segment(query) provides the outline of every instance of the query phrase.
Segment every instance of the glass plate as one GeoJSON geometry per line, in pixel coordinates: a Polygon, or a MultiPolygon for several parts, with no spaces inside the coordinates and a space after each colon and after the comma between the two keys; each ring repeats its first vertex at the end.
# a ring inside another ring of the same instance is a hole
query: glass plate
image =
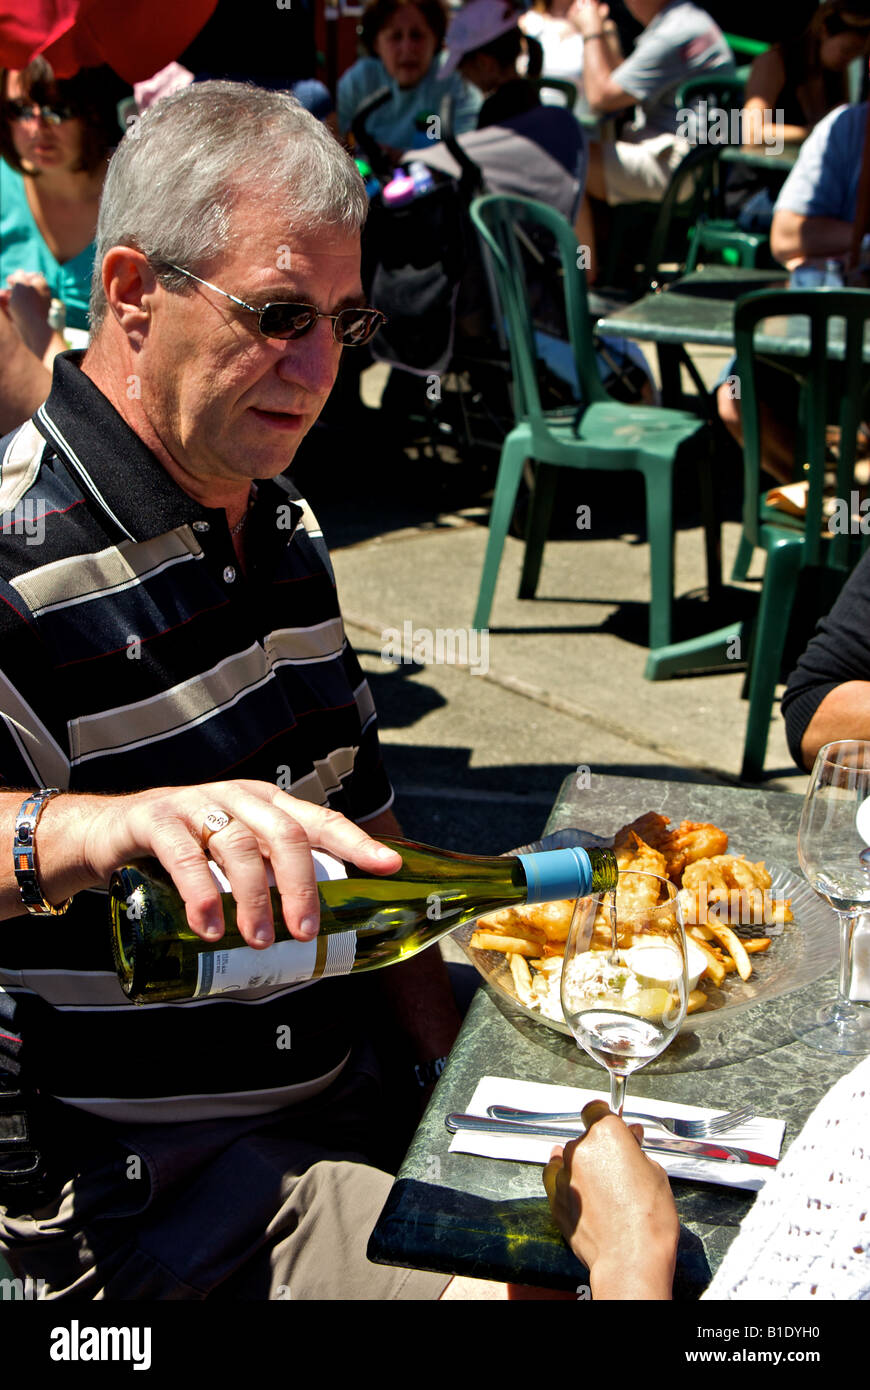
{"type": "MultiPolygon", "coordinates": [[[[714,1025],[725,1011],[732,1013],[783,995],[818,980],[837,963],[839,950],[838,920],[832,909],[811,889],[803,877],[771,862],[766,862],[772,881],[770,893],[790,900],[795,921],[784,925],[758,928],[773,939],[768,951],[751,955],[752,975],[745,983],[732,971],[720,990],[705,982],[708,1004],[703,1011],[687,1016],[681,1031],[693,1031],[714,1025]]],[[[478,924],[470,922],[457,929],[452,935],[489,986],[528,1017],[571,1037],[569,1026],[522,1004],[516,995],[506,953],[474,949],[468,944],[478,924]]],[[[612,842],[584,831],[567,829],[518,850],[513,854],[578,845],[585,847],[609,847],[612,842]]]]}

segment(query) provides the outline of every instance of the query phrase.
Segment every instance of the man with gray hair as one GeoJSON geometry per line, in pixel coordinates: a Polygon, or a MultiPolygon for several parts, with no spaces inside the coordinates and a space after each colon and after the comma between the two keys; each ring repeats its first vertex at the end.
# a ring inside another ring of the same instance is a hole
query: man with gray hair
{"type": "Polygon", "coordinates": [[[267,874],[275,878],[288,934],[306,942],[319,931],[313,846],[375,874],[395,872],[401,859],[370,836],[397,833],[369,689],[344,633],[331,570],[315,520],[285,474],[333,386],[342,350],[368,341],[382,318],[362,300],[358,241],[367,201],[353,163],[325,128],[285,94],[213,81],[166,97],[128,131],[109,167],[98,227],[89,350],[58,357],[51,393],[34,418],[0,443],[0,513],[35,507],[42,543],[12,530],[0,544],[0,776],[0,918],[0,1248],[17,1276],[43,1280],[48,1296],[96,1298],[438,1298],[446,1278],[369,1265],[364,1249],[392,1180],[375,1166],[379,1075],[362,1026],[392,1010],[409,1041],[403,1064],[414,1089],[449,1049],[459,1020],[437,951],[375,977],[274,985],[172,1004],[130,1005],[113,971],[104,889],[114,868],[147,855],[160,859],[183,897],[191,932],[211,941],[223,934],[222,901],[204,851],[229,879],[241,935],[256,949],[275,941],[267,874]]]}

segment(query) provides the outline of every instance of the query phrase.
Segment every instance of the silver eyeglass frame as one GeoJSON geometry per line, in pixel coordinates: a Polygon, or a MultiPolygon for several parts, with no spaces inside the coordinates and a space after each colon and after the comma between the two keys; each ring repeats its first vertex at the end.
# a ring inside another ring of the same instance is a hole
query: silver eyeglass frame
{"type": "Polygon", "coordinates": [[[341,313],[354,311],[352,309],[339,311],[339,314],[327,314],[320,311],[316,306],[300,303],[297,307],[309,310],[315,315],[314,320],[300,333],[293,337],[282,338],[263,332],[261,322],[263,313],[277,304],[290,301],[276,301],[258,308],[249,304],[212,283],[173,263],[165,262],[167,268],[173,270],[222,295],[240,307],[258,316],[258,331],[263,337],[278,341],[297,341],[311,331],[319,319],[323,318],[331,320],[333,325],[333,338],[337,345],[343,347],[362,346],[371,341],[375,334],[387,321],[387,317],[380,311],[363,305],[366,313],[379,315],[380,320],[367,338],[360,343],[343,342],[338,339],[336,326],[341,313]]]}

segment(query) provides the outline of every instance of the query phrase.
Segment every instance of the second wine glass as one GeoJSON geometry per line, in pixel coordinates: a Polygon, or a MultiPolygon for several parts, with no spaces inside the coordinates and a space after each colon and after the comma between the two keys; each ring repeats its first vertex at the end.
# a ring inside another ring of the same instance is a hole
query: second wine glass
{"type": "Polygon", "coordinates": [[[627,1076],[657,1057],[674,1039],[686,1015],[689,990],[686,937],[676,885],[657,875],[631,871],[619,874],[614,921],[612,895],[581,899],[575,904],[562,971],[561,993],[564,1016],[579,1046],[610,1072],[610,1109],[617,1114],[622,1112],[627,1076]]]}
{"type": "Polygon", "coordinates": [[[838,915],[840,927],[840,963],[837,999],[826,1007],[799,1008],[791,1023],[801,1040],[821,1051],[843,1055],[863,1055],[870,1051],[870,1006],[852,1001],[855,929],[859,917],[870,909],[870,741],[842,740],[825,744],[818,753],[806,793],[798,837],[798,857],[803,873],[814,890],[829,902],[838,915]]]}

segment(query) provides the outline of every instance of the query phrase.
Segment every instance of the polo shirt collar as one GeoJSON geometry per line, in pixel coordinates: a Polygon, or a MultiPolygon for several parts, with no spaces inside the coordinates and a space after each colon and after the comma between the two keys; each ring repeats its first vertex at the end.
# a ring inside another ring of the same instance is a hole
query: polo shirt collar
{"type": "MultiPolygon", "coordinates": [[[[210,509],[188,496],[90,378],[81,371],[82,352],[68,352],[55,358],[52,387],[48,399],[37,411],[33,422],[75,476],[88,497],[128,540],[142,543],[178,527],[204,521],[215,526],[227,524],[224,509],[210,509]]],[[[296,493],[285,483],[279,495],[285,502],[296,493]]],[[[273,493],[267,482],[258,484],[258,496],[273,493]]]]}

